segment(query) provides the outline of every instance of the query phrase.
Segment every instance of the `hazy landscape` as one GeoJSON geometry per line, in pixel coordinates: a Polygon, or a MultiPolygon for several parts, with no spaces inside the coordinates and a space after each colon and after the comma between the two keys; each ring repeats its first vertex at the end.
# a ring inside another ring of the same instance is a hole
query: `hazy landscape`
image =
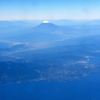
{"type": "Polygon", "coordinates": [[[85,23],[81,28],[81,25],[67,25],[66,23],[66,26],[62,25],[58,25],[53,23],[47,22],[42,22],[39,24],[35,26],[34,23],[19,21],[13,21],[15,22],[7,21],[1,21],[0,24],[1,24],[0,31],[0,61],[0,84],[13,83],[13,82],[20,83],[34,82],[41,81],[61,82],[65,82],[75,80],[79,80],[83,78],[84,77],[100,72],[100,66],[99,68],[100,60],[100,45],[99,47],[100,39],[100,32],[99,25],[88,25],[85,23]]]}
{"type": "Polygon", "coordinates": [[[100,1],[98,0],[0,0],[0,100],[100,100],[100,1]]]}

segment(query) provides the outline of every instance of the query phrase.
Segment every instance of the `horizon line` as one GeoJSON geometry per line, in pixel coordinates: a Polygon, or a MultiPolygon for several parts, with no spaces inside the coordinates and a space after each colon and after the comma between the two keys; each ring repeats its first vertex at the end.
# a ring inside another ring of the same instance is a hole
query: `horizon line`
{"type": "MultiPolygon", "coordinates": [[[[47,21],[65,21],[63,20],[70,21],[95,21],[100,20],[100,19],[48,19],[47,21]]],[[[5,20],[0,19],[0,21],[44,21],[46,20],[40,19],[3,19],[5,20]]]]}

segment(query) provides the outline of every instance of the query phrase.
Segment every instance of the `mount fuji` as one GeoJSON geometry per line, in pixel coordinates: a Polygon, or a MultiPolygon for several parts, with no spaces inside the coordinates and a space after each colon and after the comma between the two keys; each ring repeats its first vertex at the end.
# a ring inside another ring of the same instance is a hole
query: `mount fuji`
{"type": "Polygon", "coordinates": [[[50,32],[59,31],[61,31],[59,30],[63,28],[59,26],[52,23],[42,23],[40,24],[34,28],[35,31],[40,32],[50,32]]]}

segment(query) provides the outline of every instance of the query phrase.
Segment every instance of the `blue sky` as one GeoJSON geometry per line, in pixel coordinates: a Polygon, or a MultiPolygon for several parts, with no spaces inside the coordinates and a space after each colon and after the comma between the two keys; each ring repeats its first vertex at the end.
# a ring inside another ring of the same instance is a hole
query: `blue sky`
{"type": "Polygon", "coordinates": [[[0,0],[0,20],[58,20],[62,19],[73,20],[89,20],[100,19],[100,0],[0,0]]]}

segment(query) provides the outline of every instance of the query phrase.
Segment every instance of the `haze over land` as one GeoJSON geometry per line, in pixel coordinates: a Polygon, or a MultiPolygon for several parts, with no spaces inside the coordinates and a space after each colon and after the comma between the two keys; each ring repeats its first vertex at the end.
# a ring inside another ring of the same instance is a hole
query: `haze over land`
{"type": "Polygon", "coordinates": [[[68,26],[59,25],[45,21],[45,23],[40,23],[36,26],[29,22],[16,21],[12,22],[8,21],[4,21],[0,22],[2,24],[1,29],[0,36],[1,34],[0,41],[0,70],[1,68],[0,75],[0,83],[3,84],[15,82],[20,83],[32,82],[41,81],[61,81],[59,82],[67,81],[78,80],[85,76],[100,72],[99,63],[100,47],[99,49],[100,37],[100,33],[99,24],[97,25],[87,25],[87,23],[82,25],[82,27],[76,23],[78,25],[72,24],[74,25],[66,25],[68,26]],[[5,24],[7,25],[5,28],[5,24]]]}
{"type": "Polygon", "coordinates": [[[100,100],[100,41],[100,0],[0,0],[0,100],[100,100]]]}
{"type": "Polygon", "coordinates": [[[72,80],[79,79],[84,76],[86,76],[99,72],[99,53],[100,49],[99,46],[100,28],[99,30],[100,24],[100,13],[99,15],[100,7],[100,1],[91,0],[69,0],[35,0],[0,0],[0,64],[1,72],[0,76],[1,84],[6,83],[15,82],[22,83],[20,82],[37,81],[68,81],[72,80]]]}

